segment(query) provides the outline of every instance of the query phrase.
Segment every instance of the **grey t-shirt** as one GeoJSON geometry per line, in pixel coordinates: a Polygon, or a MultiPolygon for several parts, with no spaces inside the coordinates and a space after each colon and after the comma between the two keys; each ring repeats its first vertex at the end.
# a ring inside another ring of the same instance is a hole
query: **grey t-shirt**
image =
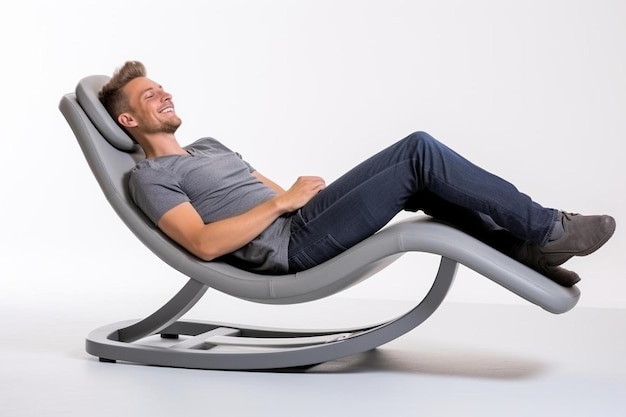
{"type": "MultiPolygon", "coordinates": [[[[185,148],[189,155],[170,155],[140,161],[130,173],[129,186],[132,198],[148,217],[156,224],[167,211],[184,202],[190,202],[199,213],[205,224],[231,217],[243,213],[275,196],[275,192],[253,176],[254,168],[234,152],[213,138],[202,138],[185,148]]],[[[287,257],[291,220],[290,216],[281,216],[254,240],[242,248],[223,257],[223,260],[246,270],[271,274],[287,273],[288,267],[287,257]]]]}

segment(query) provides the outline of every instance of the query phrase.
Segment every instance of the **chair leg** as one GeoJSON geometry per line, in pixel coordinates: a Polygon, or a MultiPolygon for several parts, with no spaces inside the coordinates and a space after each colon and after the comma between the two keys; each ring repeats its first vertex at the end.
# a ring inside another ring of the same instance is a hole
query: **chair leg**
{"type": "Polygon", "coordinates": [[[166,304],[150,316],[143,320],[118,331],[118,336],[116,340],[124,342],[133,342],[149,335],[154,334],[167,327],[181,317],[198,302],[207,290],[207,286],[191,278],[184,287],[166,304]]]}
{"type": "Polygon", "coordinates": [[[373,349],[396,338],[421,324],[438,308],[452,285],[458,264],[453,260],[442,257],[437,275],[430,290],[419,304],[407,313],[384,323],[357,328],[311,331],[277,329],[195,321],[178,320],[198,299],[197,293],[206,291],[203,285],[187,284],[169,303],[147,319],[135,322],[124,322],[103,327],[92,332],[87,339],[87,352],[110,361],[120,360],[154,365],[203,369],[248,370],[288,368],[317,364],[373,349]],[[159,346],[145,344],[140,338],[160,333],[167,339],[180,335],[184,336],[170,344],[165,340],[159,346]]]}

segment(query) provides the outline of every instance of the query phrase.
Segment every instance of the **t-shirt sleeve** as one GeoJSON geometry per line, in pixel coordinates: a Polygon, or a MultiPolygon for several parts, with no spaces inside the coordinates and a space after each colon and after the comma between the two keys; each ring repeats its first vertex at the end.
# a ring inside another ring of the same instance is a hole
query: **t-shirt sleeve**
{"type": "Polygon", "coordinates": [[[237,152],[234,152],[243,162],[247,167],[250,173],[252,173],[256,171],[256,169],[247,161],[242,157],[242,155],[237,152]]]}
{"type": "Polygon", "coordinates": [[[182,188],[174,175],[166,171],[153,167],[136,167],[131,172],[129,180],[129,189],[131,196],[135,203],[148,217],[152,222],[156,225],[163,214],[182,203],[191,201],[182,188]]]}

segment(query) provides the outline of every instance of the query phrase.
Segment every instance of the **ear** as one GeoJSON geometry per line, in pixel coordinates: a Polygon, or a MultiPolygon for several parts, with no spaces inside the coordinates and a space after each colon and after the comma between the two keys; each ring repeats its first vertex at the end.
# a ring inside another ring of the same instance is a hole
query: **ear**
{"type": "Polygon", "coordinates": [[[137,125],[137,123],[131,114],[127,113],[123,113],[118,116],[118,123],[122,126],[126,128],[130,128],[138,126],[137,125]]]}

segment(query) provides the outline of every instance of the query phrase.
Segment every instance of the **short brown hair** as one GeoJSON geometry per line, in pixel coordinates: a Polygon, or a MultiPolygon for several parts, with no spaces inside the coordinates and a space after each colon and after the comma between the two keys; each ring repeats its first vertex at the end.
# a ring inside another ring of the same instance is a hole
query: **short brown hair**
{"type": "Polygon", "coordinates": [[[115,119],[122,113],[128,110],[128,99],[122,89],[131,81],[136,78],[145,77],[147,73],[145,66],[140,61],[126,61],[124,65],[116,70],[110,80],[98,91],[98,96],[108,113],[115,119]]]}

